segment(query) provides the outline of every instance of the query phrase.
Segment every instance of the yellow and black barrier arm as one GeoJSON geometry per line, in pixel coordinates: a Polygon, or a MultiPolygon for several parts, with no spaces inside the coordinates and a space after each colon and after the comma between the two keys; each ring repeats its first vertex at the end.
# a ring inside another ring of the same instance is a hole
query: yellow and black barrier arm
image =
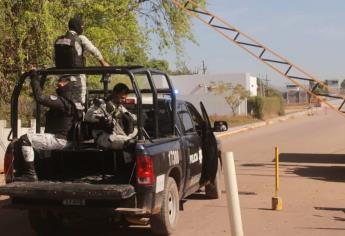
{"type": "Polygon", "coordinates": [[[176,7],[184,11],[189,15],[196,18],[208,26],[208,27],[217,32],[227,39],[243,49],[269,67],[308,93],[311,97],[315,97],[326,104],[332,109],[344,115],[345,111],[343,107],[345,103],[345,96],[340,94],[337,90],[329,86],[322,81],[318,80],[312,75],[308,73],[300,67],[294,64],[287,59],[277,53],[241,31],[237,28],[226,21],[208,11],[203,7],[191,0],[180,1],[176,0],[171,0],[176,7]],[[330,103],[327,97],[340,100],[341,101],[340,105],[330,103]],[[300,81],[309,81],[309,86],[305,85],[300,81]]]}

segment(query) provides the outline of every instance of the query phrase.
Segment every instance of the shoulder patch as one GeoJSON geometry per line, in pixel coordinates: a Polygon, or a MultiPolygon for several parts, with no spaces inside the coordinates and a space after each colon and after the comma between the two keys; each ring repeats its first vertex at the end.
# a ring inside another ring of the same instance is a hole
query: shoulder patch
{"type": "Polygon", "coordinates": [[[50,99],[54,101],[58,99],[58,97],[53,95],[50,95],[50,99]]]}

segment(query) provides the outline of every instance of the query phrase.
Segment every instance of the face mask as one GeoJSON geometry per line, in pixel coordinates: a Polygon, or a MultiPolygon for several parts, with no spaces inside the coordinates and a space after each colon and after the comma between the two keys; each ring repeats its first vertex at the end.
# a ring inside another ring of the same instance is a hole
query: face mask
{"type": "Polygon", "coordinates": [[[70,82],[61,87],[58,87],[56,90],[57,95],[65,98],[69,100],[73,99],[72,98],[73,88],[72,84],[74,83],[70,82]]]}

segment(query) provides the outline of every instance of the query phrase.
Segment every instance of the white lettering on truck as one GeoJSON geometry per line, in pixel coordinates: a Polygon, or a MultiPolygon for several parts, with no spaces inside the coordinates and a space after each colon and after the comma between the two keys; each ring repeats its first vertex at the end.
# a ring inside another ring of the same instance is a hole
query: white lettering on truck
{"type": "Polygon", "coordinates": [[[200,148],[199,151],[190,155],[189,154],[189,158],[190,164],[191,164],[195,163],[199,161],[200,164],[202,164],[202,151],[200,148]]]}
{"type": "Polygon", "coordinates": [[[169,160],[169,164],[170,166],[174,165],[178,165],[179,163],[179,151],[177,150],[171,150],[173,151],[169,151],[168,156],[169,160]]]}

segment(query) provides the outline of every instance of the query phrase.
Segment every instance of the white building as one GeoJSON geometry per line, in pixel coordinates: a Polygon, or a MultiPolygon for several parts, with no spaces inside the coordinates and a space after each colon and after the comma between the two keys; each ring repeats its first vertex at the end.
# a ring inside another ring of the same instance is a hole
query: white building
{"type": "MultiPolygon", "coordinates": [[[[171,79],[174,86],[177,91],[178,91],[177,98],[189,101],[198,107],[201,100],[203,102],[210,116],[211,115],[232,115],[232,112],[229,106],[226,102],[224,98],[226,94],[222,96],[216,95],[211,91],[210,86],[211,82],[218,82],[222,81],[226,83],[232,83],[234,85],[241,84],[250,94],[250,96],[257,96],[257,77],[252,76],[248,73],[238,73],[234,74],[206,75],[194,75],[172,76],[171,79]]],[[[247,115],[247,101],[243,101],[236,111],[236,115],[247,115]]]]}

